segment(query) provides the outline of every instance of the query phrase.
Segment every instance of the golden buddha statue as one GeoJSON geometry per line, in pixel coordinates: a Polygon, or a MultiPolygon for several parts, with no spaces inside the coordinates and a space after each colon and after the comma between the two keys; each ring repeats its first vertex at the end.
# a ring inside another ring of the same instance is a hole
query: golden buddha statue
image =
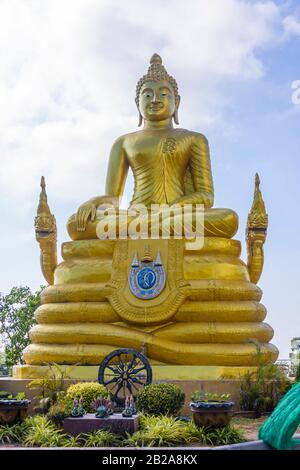
{"type": "Polygon", "coordinates": [[[27,365],[14,367],[15,377],[26,377],[42,373],[42,364],[52,361],[61,364],[81,364],[83,377],[95,377],[95,368],[108,353],[119,347],[143,348],[152,364],[155,378],[203,378],[236,377],[248,370],[255,370],[258,360],[256,352],[258,343],[260,349],[259,360],[266,363],[276,361],[278,350],[269,342],[274,334],[272,328],[263,322],[267,309],[259,302],[263,293],[256,285],[262,272],[263,262],[263,249],[268,221],[257,175],[253,205],[248,218],[247,233],[248,265],[240,259],[241,246],[239,241],[232,239],[238,228],[238,217],[233,210],[213,208],[214,196],[208,142],[202,134],[173,126],[173,122],[178,125],[178,113],[180,98],[176,81],[166,71],[159,55],[153,54],[148,71],[137,83],[136,102],[139,112],[139,124],[144,129],[120,137],[113,145],[109,159],[105,195],[96,197],[81,205],[77,211],[68,221],[67,228],[72,241],[62,244],[63,263],[56,264],[56,224],[48,205],[44,180],[35,224],[36,236],[41,248],[41,263],[44,275],[50,285],[41,293],[42,304],[36,312],[37,325],[30,332],[32,343],[23,353],[27,365]],[[119,205],[129,167],[134,175],[134,194],[128,210],[120,210],[119,205]],[[177,231],[182,206],[185,210],[185,221],[194,234],[194,244],[177,231]],[[103,229],[103,225],[114,226],[114,238],[99,236],[99,223],[103,229]],[[170,239],[162,237],[165,217],[162,207],[167,206],[172,210],[167,213],[170,239]],[[155,204],[154,218],[137,215],[136,208],[142,206],[148,211],[155,204]],[[200,229],[196,222],[198,204],[205,209],[200,229]],[[130,237],[133,226],[137,233],[143,224],[143,237],[130,237]],[[203,237],[200,245],[196,239],[200,232],[203,237]],[[106,212],[107,208],[114,208],[113,216],[106,212]]]}
{"type": "MultiPolygon", "coordinates": [[[[238,216],[230,209],[213,209],[214,194],[209,152],[207,139],[202,134],[179,128],[173,129],[173,119],[178,125],[178,111],[180,100],[176,80],[166,72],[159,55],[153,54],[148,72],[138,83],[136,93],[136,103],[139,111],[140,125],[144,122],[143,130],[120,137],[113,145],[110,155],[106,183],[106,195],[93,198],[81,206],[68,222],[68,231],[72,240],[97,238],[96,229],[98,221],[96,215],[98,205],[109,202],[116,205],[123,193],[128,169],[131,168],[134,178],[134,193],[129,209],[141,203],[148,208],[153,204],[184,205],[204,204],[205,210],[205,236],[232,238],[238,227],[238,216]]],[[[130,222],[134,217],[127,216],[130,222]]]]}

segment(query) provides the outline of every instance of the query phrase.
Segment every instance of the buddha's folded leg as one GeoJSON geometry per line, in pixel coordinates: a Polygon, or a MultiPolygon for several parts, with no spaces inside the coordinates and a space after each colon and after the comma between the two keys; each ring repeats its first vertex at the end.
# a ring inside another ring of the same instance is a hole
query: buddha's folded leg
{"type": "Polygon", "coordinates": [[[180,213],[178,214],[171,215],[170,219],[170,231],[171,235],[178,235],[182,233],[186,234],[190,234],[190,239],[193,235],[196,236],[203,235],[207,237],[213,237],[232,238],[238,230],[238,215],[233,210],[227,209],[217,209],[206,209],[204,212],[204,219],[200,217],[196,217],[196,214],[194,210],[185,211],[184,218],[180,213]],[[181,230],[183,226],[184,230],[181,230]]]}
{"type": "Polygon", "coordinates": [[[238,229],[238,215],[234,211],[230,209],[217,208],[207,209],[204,214],[204,236],[211,236],[228,238],[232,238],[236,233],[238,229]]]}

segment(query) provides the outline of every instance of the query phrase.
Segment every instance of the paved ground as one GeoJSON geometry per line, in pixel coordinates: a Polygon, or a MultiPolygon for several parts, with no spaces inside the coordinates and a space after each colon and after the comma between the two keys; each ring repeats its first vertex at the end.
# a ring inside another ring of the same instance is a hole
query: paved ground
{"type": "MultiPolygon", "coordinates": [[[[249,441],[258,439],[258,432],[259,428],[263,422],[267,419],[267,415],[257,419],[241,418],[237,417],[232,419],[232,424],[236,426],[243,431],[244,434],[247,440],[249,441]]],[[[300,434],[300,425],[296,433],[300,434]]]]}
{"type": "Polygon", "coordinates": [[[257,440],[258,438],[258,432],[259,428],[261,425],[267,418],[266,416],[257,419],[241,418],[237,417],[233,418],[231,423],[237,427],[242,430],[247,440],[251,441],[252,440],[257,440]]]}

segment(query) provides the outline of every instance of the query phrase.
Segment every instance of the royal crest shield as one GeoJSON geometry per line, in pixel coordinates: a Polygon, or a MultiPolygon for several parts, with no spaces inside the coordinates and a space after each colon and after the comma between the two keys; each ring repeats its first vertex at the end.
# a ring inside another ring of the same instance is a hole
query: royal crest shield
{"type": "Polygon", "coordinates": [[[107,297],[112,307],[123,320],[128,322],[147,325],[163,323],[171,319],[185,298],[183,287],[188,284],[183,275],[183,260],[184,244],[182,240],[151,240],[133,240],[129,239],[125,240],[118,239],[115,243],[111,279],[107,286],[111,290],[107,297]]]}
{"type": "Polygon", "coordinates": [[[161,260],[160,251],[158,251],[155,261],[152,260],[149,251],[146,247],[145,255],[140,261],[137,254],[135,254],[131,267],[129,277],[129,283],[131,291],[137,298],[144,299],[151,299],[157,297],[161,292],[165,286],[166,280],[166,273],[163,264],[161,260]]]}

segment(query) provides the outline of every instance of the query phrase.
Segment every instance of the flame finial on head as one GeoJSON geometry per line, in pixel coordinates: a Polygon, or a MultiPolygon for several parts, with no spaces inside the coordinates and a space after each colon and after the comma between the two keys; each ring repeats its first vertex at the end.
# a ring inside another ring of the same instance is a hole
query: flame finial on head
{"type": "Polygon", "coordinates": [[[40,185],[43,191],[44,190],[45,190],[46,185],[45,182],[45,177],[43,176],[42,175],[40,185]]]}
{"type": "Polygon", "coordinates": [[[150,64],[158,64],[162,65],[162,60],[160,56],[158,55],[160,54],[154,53],[151,58],[150,60],[150,64]]]}

